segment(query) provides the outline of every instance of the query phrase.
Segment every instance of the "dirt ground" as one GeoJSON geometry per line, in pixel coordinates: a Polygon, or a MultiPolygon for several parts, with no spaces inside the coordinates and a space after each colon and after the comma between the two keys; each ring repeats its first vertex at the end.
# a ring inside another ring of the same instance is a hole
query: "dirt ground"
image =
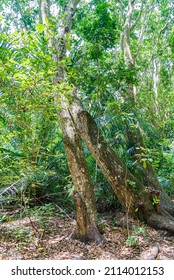
{"type": "Polygon", "coordinates": [[[132,221],[128,228],[117,224],[117,223],[112,214],[112,215],[104,215],[100,217],[100,222],[103,232],[103,236],[104,242],[99,245],[93,243],[89,244],[85,244],[77,240],[74,240],[70,237],[75,227],[75,222],[74,218],[69,216],[55,217],[50,217],[46,229],[40,228],[37,219],[33,217],[30,218],[26,217],[18,220],[6,222],[0,224],[0,260],[31,260],[36,259],[45,260],[60,260],[64,259],[81,260],[103,260],[110,259],[127,260],[146,259],[169,260],[174,260],[174,236],[162,231],[157,231],[137,221],[132,221]]]}

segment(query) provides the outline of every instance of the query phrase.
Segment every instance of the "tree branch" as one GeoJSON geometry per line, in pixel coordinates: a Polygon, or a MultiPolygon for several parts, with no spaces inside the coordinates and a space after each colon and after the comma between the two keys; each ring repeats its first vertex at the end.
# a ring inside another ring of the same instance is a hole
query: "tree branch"
{"type": "Polygon", "coordinates": [[[130,28],[132,29],[130,30],[133,30],[139,21],[141,17],[143,9],[144,4],[142,3],[141,2],[141,6],[139,14],[137,18],[130,28]]]}
{"type": "Polygon", "coordinates": [[[124,54],[125,61],[128,67],[130,68],[134,67],[134,61],[131,53],[129,44],[130,36],[131,18],[133,11],[133,7],[135,0],[129,0],[128,6],[128,10],[124,26],[123,31],[121,35],[121,48],[124,54]]]}

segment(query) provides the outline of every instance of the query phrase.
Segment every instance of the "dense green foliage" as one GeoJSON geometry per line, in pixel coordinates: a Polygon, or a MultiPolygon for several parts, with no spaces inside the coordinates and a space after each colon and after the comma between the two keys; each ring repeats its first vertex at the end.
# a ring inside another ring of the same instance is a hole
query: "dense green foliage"
{"type": "MultiPolygon", "coordinates": [[[[120,37],[123,27],[126,14],[128,1],[99,0],[81,1],[77,9],[73,24],[72,33],[67,35],[67,45],[68,53],[67,58],[64,62],[67,73],[68,81],[57,86],[53,85],[52,78],[56,70],[48,44],[49,35],[45,36],[43,32],[46,28],[53,29],[56,35],[57,25],[64,16],[64,8],[67,1],[53,1],[52,22],[49,27],[45,27],[39,22],[38,1],[3,1],[0,5],[1,32],[0,37],[0,198],[0,202],[36,205],[42,203],[56,201],[60,207],[72,209],[72,198],[73,188],[67,164],[58,120],[54,100],[54,94],[57,90],[62,94],[68,94],[72,84],[76,85],[84,105],[91,113],[102,130],[107,140],[119,156],[138,177],[137,162],[132,160],[131,153],[136,151],[133,143],[128,143],[127,132],[127,126],[134,131],[139,127],[146,146],[142,150],[141,159],[146,169],[146,160],[150,161],[162,184],[170,195],[174,193],[174,104],[173,73],[174,31],[172,27],[172,5],[170,0],[152,1],[136,1],[135,9],[132,18],[132,27],[130,37],[130,46],[136,65],[132,70],[127,67],[120,47],[120,37]],[[132,105],[126,98],[126,91],[130,81],[136,88],[136,105],[132,105]],[[155,95],[154,78],[157,78],[157,95],[155,95]],[[55,7],[59,7],[60,14],[58,18],[54,15],[58,9],[55,7]],[[157,72],[155,76],[155,67],[157,67],[157,72]],[[144,2],[142,6],[139,2],[144,2]]],[[[96,187],[96,196],[100,209],[112,208],[115,202],[114,197],[93,159],[85,147],[83,147],[93,182],[96,187]]]]}

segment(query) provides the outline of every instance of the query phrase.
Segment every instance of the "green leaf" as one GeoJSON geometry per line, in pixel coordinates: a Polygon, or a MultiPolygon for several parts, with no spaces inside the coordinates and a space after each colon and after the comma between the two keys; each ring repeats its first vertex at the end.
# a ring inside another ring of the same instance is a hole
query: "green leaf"
{"type": "Polygon", "coordinates": [[[40,23],[36,24],[36,31],[39,31],[37,32],[42,33],[45,29],[45,25],[44,25],[40,23]]]}
{"type": "Polygon", "coordinates": [[[143,168],[147,169],[146,168],[147,166],[146,161],[143,161],[143,168]]]}

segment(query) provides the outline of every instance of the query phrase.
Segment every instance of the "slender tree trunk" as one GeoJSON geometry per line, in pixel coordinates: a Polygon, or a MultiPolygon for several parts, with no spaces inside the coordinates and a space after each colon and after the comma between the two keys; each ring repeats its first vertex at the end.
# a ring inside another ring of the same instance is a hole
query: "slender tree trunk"
{"type": "Polygon", "coordinates": [[[156,58],[155,60],[154,58],[153,63],[153,80],[154,96],[154,102],[155,112],[157,116],[159,114],[159,110],[158,95],[158,88],[159,72],[159,65],[156,58]]]}

